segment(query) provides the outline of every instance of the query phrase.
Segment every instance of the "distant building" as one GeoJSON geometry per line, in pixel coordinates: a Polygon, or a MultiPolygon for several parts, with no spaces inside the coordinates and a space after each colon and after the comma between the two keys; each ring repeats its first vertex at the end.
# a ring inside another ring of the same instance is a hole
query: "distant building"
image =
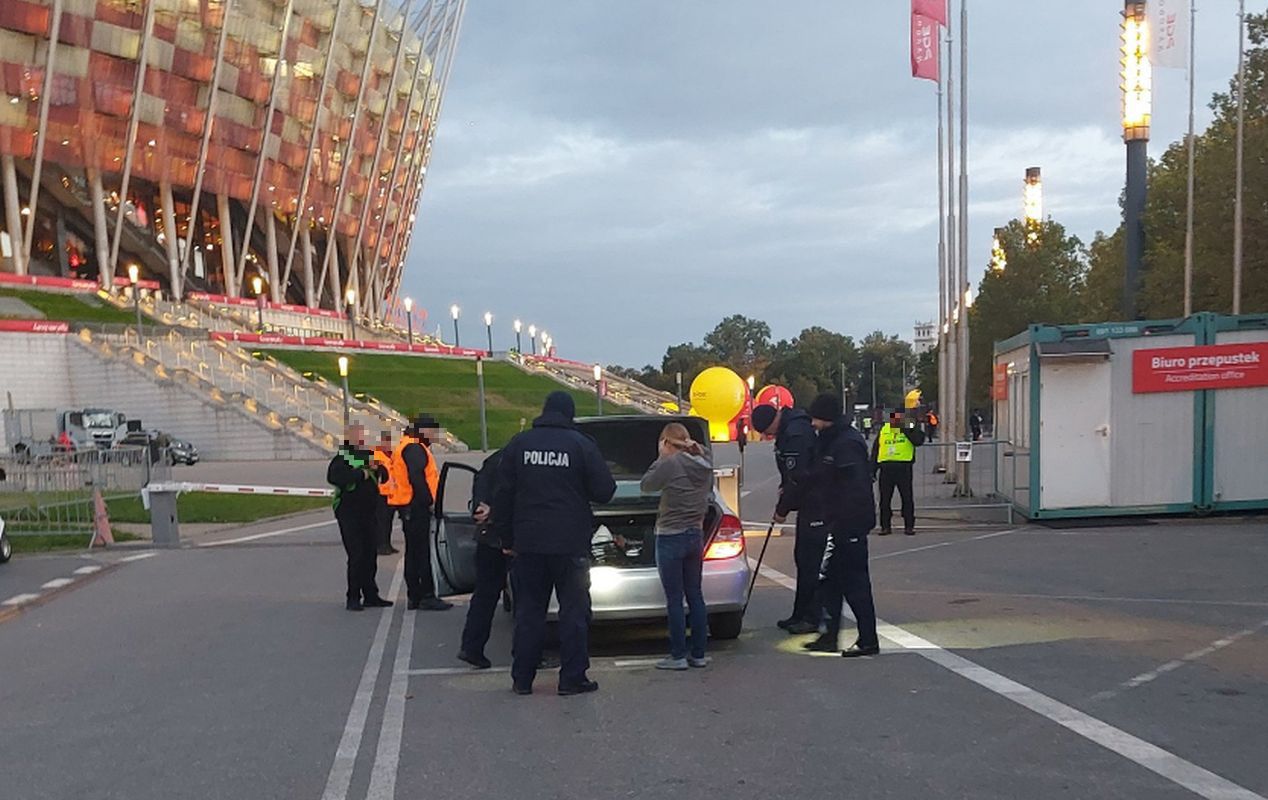
{"type": "Polygon", "coordinates": [[[935,348],[937,343],[937,338],[935,334],[935,322],[918,322],[915,323],[914,330],[913,351],[917,356],[922,354],[935,348]]]}

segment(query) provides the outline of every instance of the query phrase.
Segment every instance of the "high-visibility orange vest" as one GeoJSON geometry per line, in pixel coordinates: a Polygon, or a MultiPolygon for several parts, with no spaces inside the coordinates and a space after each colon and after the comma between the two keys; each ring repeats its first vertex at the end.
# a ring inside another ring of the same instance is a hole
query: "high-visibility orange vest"
{"type": "Polygon", "coordinates": [[[928,423],[935,426],[938,425],[938,418],[936,414],[932,412],[930,412],[927,419],[928,423]]]}
{"type": "Polygon", "coordinates": [[[382,466],[386,469],[388,476],[388,480],[379,484],[378,487],[379,492],[392,504],[392,498],[395,490],[396,478],[392,466],[392,457],[390,453],[386,453],[377,447],[372,450],[372,456],[375,464],[382,466]]]}
{"type": "Polygon", "coordinates": [[[403,451],[409,444],[419,444],[427,454],[428,460],[425,476],[433,502],[437,496],[439,487],[439,470],[427,444],[418,439],[403,434],[400,442],[392,453],[390,469],[394,491],[388,498],[389,504],[395,506],[409,505],[413,499],[413,488],[409,480],[407,467],[403,458],[403,451]]]}

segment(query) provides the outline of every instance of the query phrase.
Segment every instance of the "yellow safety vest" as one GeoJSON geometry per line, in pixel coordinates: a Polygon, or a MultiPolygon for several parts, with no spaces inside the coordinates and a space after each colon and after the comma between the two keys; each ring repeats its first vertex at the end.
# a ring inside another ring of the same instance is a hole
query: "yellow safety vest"
{"type": "Polygon", "coordinates": [[[915,447],[900,428],[896,428],[887,423],[880,429],[879,440],[878,462],[913,462],[915,455],[915,447]]]}

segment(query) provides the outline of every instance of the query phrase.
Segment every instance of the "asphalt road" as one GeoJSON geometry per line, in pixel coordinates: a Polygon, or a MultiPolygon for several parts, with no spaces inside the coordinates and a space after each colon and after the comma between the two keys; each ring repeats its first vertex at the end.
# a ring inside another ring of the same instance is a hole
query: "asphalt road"
{"type": "MultiPolygon", "coordinates": [[[[659,673],[647,665],[664,651],[663,633],[653,627],[599,628],[592,644],[596,695],[560,699],[544,673],[532,698],[509,693],[509,619],[500,615],[488,653],[499,669],[474,674],[454,659],[464,608],[431,614],[394,609],[352,615],[342,610],[342,556],[333,527],[317,514],[268,526],[218,533],[194,546],[117,564],[144,551],[110,551],[108,569],[43,595],[0,621],[0,745],[4,798],[409,798],[488,796],[523,798],[714,797],[747,798],[834,796],[913,798],[1257,798],[1268,794],[1268,521],[1223,520],[1076,530],[942,526],[872,541],[873,575],[884,638],[881,656],[853,661],[805,654],[773,625],[791,606],[792,536],[773,539],[741,639],[715,645],[709,670],[659,673]]],[[[0,593],[43,584],[83,558],[20,558],[0,568],[0,593]]],[[[766,517],[774,496],[769,451],[750,450],[745,517],[766,517]]],[[[382,558],[379,586],[399,588],[398,559],[382,558]]]]}

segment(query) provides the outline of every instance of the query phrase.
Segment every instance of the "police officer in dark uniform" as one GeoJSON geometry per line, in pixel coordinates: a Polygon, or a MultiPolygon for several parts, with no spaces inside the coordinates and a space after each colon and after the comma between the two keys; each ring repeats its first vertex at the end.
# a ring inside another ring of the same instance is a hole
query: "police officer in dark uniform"
{"type": "Polygon", "coordinates": [[[552,590],[558,598],[561,659],[558,694],[566,696],[596,691],[599,685],[587,677],[589,628],[591,613],[589,586],[590,549],[595,526],[591,504],[610,502],[617,486],[595,441],[574,427],[575,403],[570,395],[559,390],[548,395],[541,416],[534,421],[531,429],[516,435],[503,451],[492,515],[494,528],[505,552],[514,556],[515,620],[512,662],[513,691],[530,695],[542,652],[547,612],[552,590]]]}
{"type": "Polygon", "coordinates": [[[383,501],[377,484],[387,480],[387,470],[374,464],[371,452],[366,447],[364,428],[358,425],[349,425],[345,433],[345,440],[328,466],[327,480],[334,488],[334,510],[347,558],[347,581],[346,608],[350,611],[362,611],[366,607],[389,607],[393,602],[380,597],[376,583],[376,557],[378,525],[378,508],[383,501]]]}
{"type": "Polygon", "coordinates": [[[818,434],[805,507],[823,522],[829,537],[821,572],[819,603],[826,613],[826,630],[815,640],[803,645],[808,650],[822,652],[837,651],[843,599],[848,602],[857,622],[858,640],[840,654],[846,658],[873,655],[879,652],[876,618],[869,575],[867,537],[875,522],[869,456],[865,440],[843,415],[841,401],[833,394],[821,394],[811,405],[810,414],[818,434]]]}
{"type": "Polygon", "coordinates": [[[492,525],[491,513],[496,493],[496,482],[503,451],[499,450],[487,456],[475,478],[472,499],[474,516],[477,523],[476,573],[475,582],[462,635],[458,658],[478,669],[487,669],[492,665],[483,652],[488,641],[499,598],[505,587],[510,559],[503,551],[492,525]]]}
{"type": "MultiPolygon", "coordinates": [[[[790,512],[800,509],[811,457],[815,444],[815,434],[809,415],[799,409],[791,407],[776,409],[773,405],[762,404],[754,408],[751,420],[753,428],[763,434],[774,432],[776,458],[781,480],[779,497],[774,516],[775,522],[782,523],[790,512]]],[[[779,627],[793,634],[816,633],[820,622],[816,596],[819,571],[827,541],[827,531],[822,525],[812,526],[810,516],[798,513],[795,530],[794,555],[797,573],[794,606],[791,616],[776,623],[779,627]]]]}

